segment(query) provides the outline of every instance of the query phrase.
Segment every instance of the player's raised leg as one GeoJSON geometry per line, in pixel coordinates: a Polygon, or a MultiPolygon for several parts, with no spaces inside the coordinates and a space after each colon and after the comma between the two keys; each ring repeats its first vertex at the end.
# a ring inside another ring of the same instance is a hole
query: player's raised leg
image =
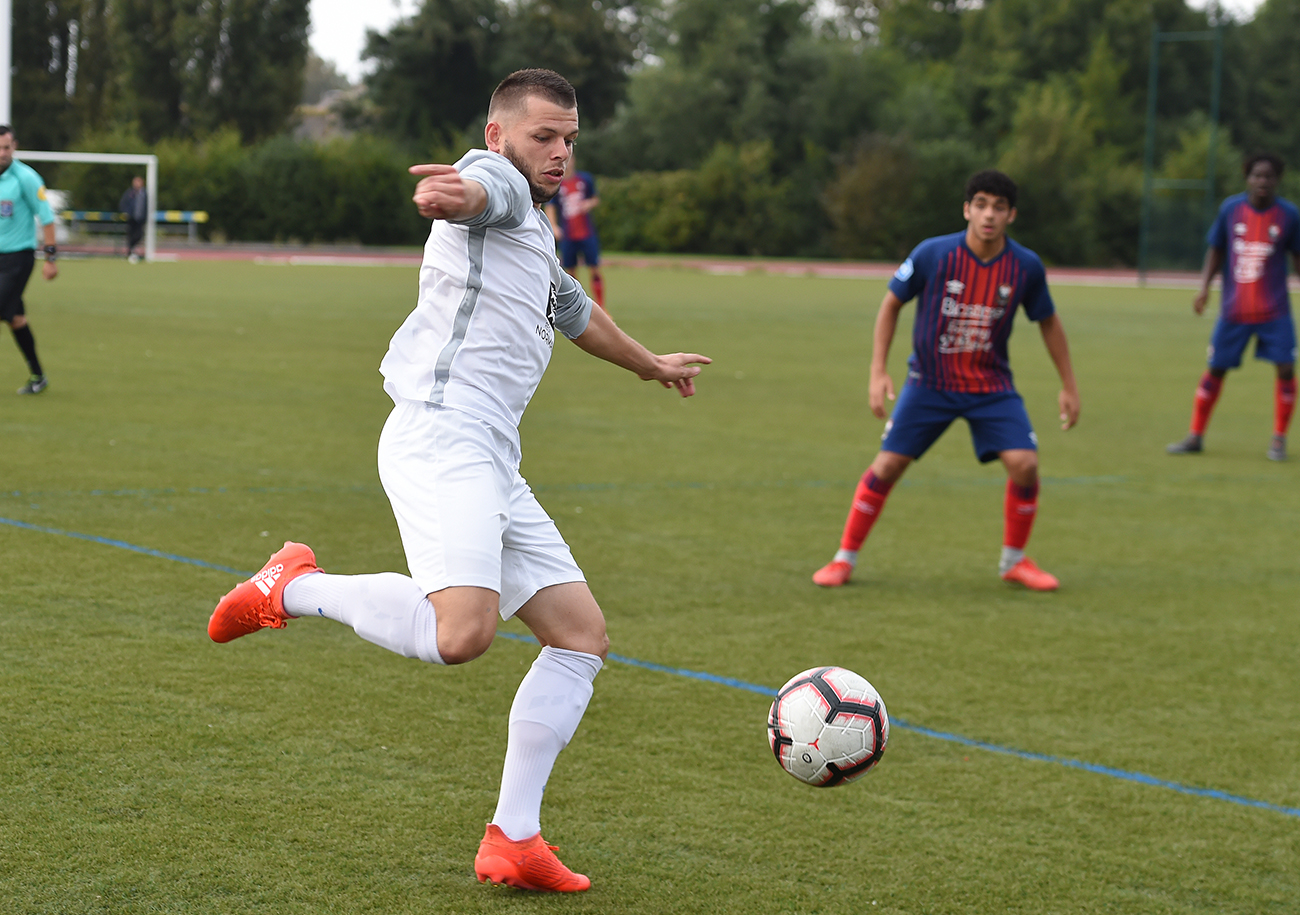
{"type": "Polygon", "coordinates": [[[1056,590],[1059,586],[1058,578],[1041,570],[1024,552],[1036,517],[1039,488],[1037,452],[1026,448],[1000,452],[999,456],[1009,473],[1004,500],[1004,541],[999,566],[999,573],[1003,580],[1020,584],[1032,590],[1047,591],[1056,590]]]}
{"type": "Polygon", "coordinates": [[[912,459],[906,455],[885,451],[881,451],[858,483],[842,535],[840,547],[831,561],[813,574],[813,583],[823,587],[839,587],[850,581],[860,550],[881,512],[893,486],[901,476],[912,459]]]}
{"type": "Polygon", "coordinates": [[[255,576],[237,586],[221,599],[209,622],[209,635],[216,642],[227,642],[263,628],[284,628],[292,618],[322,617],[350,626],[361,638],[401,655],[433,663],[460,664],[480,656],[490,645],[495,633],[498,596],[495,591],[474,587],[454,587],[429,595],[412,578],[393,572],[362,575],[329,575],[317,568],[312,550],[303,543],[287,542],[255,576]]]}
{"type": "Polygon", "coordinates": [[[603,615],[585,582],[571,582],[540,589],[516,614],[533,632],[544,647],[518,688],[510,713],[508,741],[498,804],[474,862],[479,881],[545,891],[574,892],[589,889],[590,879],[565,867],[541,836],[540,809],[545,786],[558,756],[573,738],[592,695],[592,684],[603,663],[608,647],[603,615]]]}

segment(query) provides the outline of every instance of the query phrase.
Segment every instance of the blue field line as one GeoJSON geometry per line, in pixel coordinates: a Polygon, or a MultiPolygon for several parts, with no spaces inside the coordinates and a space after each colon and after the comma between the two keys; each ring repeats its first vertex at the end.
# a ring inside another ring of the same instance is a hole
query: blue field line
{"type": "MultiPolygon", "coordinates": [[[[1145,774],[997,745],[912,724],[902,719],[890,716],[891,726],[948,742],[1031,761],[1050,763],[1149,786],[1163,788],[1184,794],[1223,801],[1242,806],[1269,811],[1300,819],[1300,808],[1278,805],[1217,790],[1184,785],[1145,774]]],[[[62,536],[114,547],[150,556],[228,573],[247,578],[254,573],[98,536],[60,530],[0,517],[0,523],[22,529],[62,536]]],[[[618,663],[643,669],[715,684],[758,694],[770,698],[777,694],[777,689],[706,672],[668,666],[611,653],[607,658],[618,663]]],[[[498,637],[537,645],[534,636],[499,631],[498,637]]]]}
{"type": "MultiPolygon", "coordinates": [[[[960,745],[1037,762],[1051,763],[1149,786],[1159,787],[1194,796],[1214,799],[1300,818],[1300,808],[1278,805],[1217,790],[1184,785],[1145,774],[994,744],[913,724],[891,715],[890,726],[960,745]]],[[[644,669],[732,687],[771,698],[777,695],[778,689],[705,672],[662,665],[611,653],[608,660],[644,669]]],[[[500,631],[499,637],[535,644],[535,637],[500,631]]]]}
{"type": "Polygon", "coordinates": [[[222,565],[186,557],[132,544],[127,542],[103,537],[40,526],[12,519],[0,517],[0,523],[22,529],[57,535],[114,547],[146,555],[233,574],[243,577],[251,577],[252,572],[238,570],[222,565]]]}

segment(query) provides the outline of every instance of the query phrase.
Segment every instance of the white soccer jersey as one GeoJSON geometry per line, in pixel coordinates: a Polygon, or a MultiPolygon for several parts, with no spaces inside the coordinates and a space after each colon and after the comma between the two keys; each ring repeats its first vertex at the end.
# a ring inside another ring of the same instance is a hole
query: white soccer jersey
{"type": "Polygon", "coordinates": [[[456,409],[490,424],[518,444],[518,424],[550,360],[556,329],[572,340],[586,329],[593,304],[576,281],[559,267],[550,220],[533,205],[527,180],[504,156],[484,150],[473,150],[454,165],[464,177],[482,185],[487,193],[487,207],[478,217],[462,222],[435,220],[423,254],[417,306],[396,333],[381,364],[385,391],[396,401],[422,401],[456,409]]]}

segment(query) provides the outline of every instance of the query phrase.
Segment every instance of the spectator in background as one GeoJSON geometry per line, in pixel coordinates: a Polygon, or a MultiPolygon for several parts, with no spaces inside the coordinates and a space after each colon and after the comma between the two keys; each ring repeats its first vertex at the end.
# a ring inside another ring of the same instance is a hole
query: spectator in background
{"type": "Polygon", "coordinates": [[[133,177],[131,187],[124,192],[119,203],[119,210],[127,216],[127,257],[130,262],[135,263],[141,259],[135,250],[142,242],[148,211],[148,199],[143,177],[137,175],[133,177]]]}

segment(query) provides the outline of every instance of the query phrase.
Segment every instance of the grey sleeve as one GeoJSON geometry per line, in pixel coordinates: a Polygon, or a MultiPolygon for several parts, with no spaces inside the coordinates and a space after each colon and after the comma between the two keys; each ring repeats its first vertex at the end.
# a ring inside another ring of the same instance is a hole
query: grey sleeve
{"type": "Polygon", "coordinates": [[[555,314],[555,327],[569,339],[573,340],[586,330],[594,304],[577,281],[567,273],[561,272],[559,287],[557,291],[555,314]]]}
{"type": "Polygon", "coordinates": [[[509,229],[517,228],[524,223],[533,207],[530,190],[526,179],[511,162],[501,155],[484,150],[473,150],[454,165],[464,178],[475,181],[483,187],[487,194],[487,203],[483,212],[469,219],[452,221],[471,228],[485,227],[509,229]]]}

